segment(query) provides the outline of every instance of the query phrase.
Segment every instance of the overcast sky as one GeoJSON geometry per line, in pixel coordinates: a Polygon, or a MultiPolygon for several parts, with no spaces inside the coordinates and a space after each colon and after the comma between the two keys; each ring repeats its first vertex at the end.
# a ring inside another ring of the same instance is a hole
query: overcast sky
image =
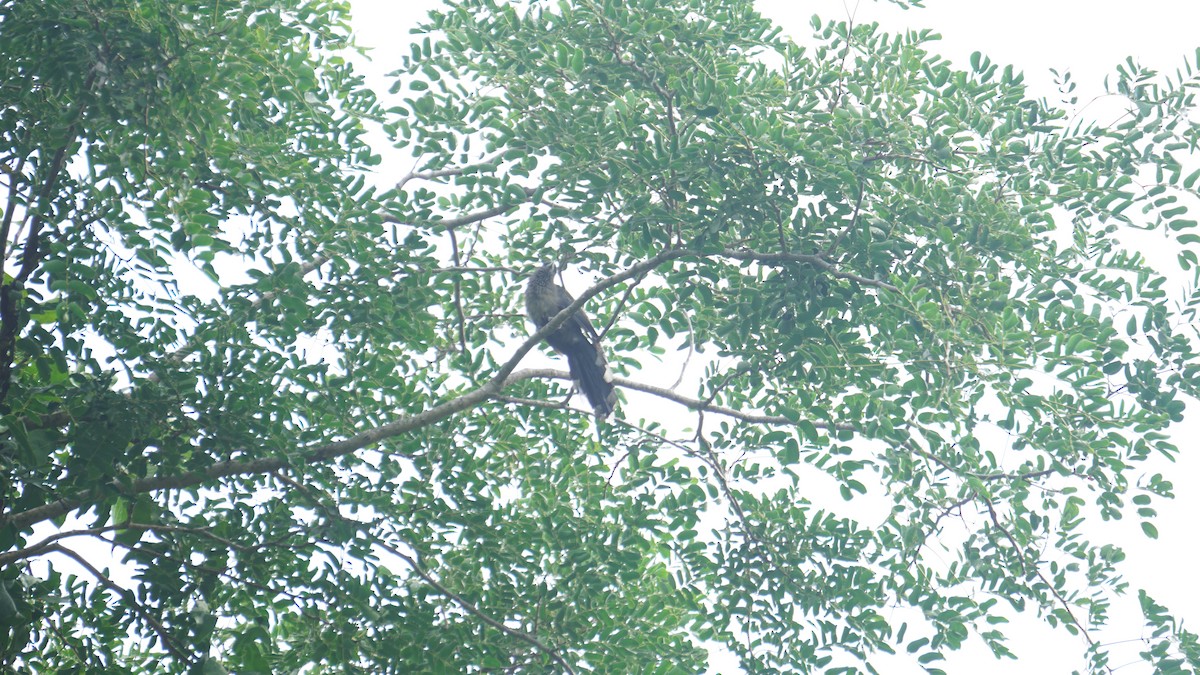
{"type": "MultiPolygon", "coordinates": [[[[1200,0],[927,0],[925,9],[903,11],[885,2],[825,0],[760,0],[758,7],[798,43],[810,42],[810,17],[815,13],[827,21],[853,17],[856,23],[878,22],[891,33],[912,28],[931,28],[944,39],[929,48],[966,69],[970,53],[980,50],[1001,66],[1009,63],[1025,73],[1031,96],[1058,100],[1049,69],[1071,70],[1081,105],[1103,94],[1103,79],[1130,55],[1145,66],[1173,75],[1187,57],[1194,65],[1200,41],[1200,0]]],[[[1111,666],[1120,675],[1141,675],[1151,672],[1137,657],[1143,634],[1135,589],[1144,587],[1195,632],[1200,624],[1200,584],[1195,584],[1196,556],[1192,546],[1200,513],[1200,495],[1188,489],[1200,480],[1200,459],[1194,439],[1200,438],[1200,405],[1189,405],[1185,432],[1175,435],[1182,454],[1177,464],[1157,460],[1149,474],[1159,470],[1175,483],[1178,498],[1170,503],[1157,502],[1159,541],[1145,539],[1134,517],[1118,523],[1100,523],[1087,532],[1092,540],[1119,543],[1129,555],[1124,568],[1132,589],[1124,604],[1112,607],[1113,627],[1093,637],[1113,644],[1111,666]]],[[[1012,649],[1022,657],[1020,663],[994,660],[979,640],[940,666],[949,673],[1008,674],[1019,668],[1032,674],[1052,674],[1083,670],[1084,641],[1061,629],[1053,630],[1039,621],[1017,622],[1005,628],[1012,649]]],[[[385,83],[383,74],[395,68],[407,50],[410,28],[438,3],[429,0],[352,0],[359,43],[374,49],[374,82],[385,83]]],[[[885,671],[892,675],[922,672],[909,657],[885,671]]],[[[1089,112],[1099,112],[1120,100],[1099,98],[1089,112]]]]}

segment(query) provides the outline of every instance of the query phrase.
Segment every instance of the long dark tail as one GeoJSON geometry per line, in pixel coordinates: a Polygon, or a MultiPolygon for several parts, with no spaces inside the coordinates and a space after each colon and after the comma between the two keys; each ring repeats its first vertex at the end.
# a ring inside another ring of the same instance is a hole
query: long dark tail
{"type": "Polygon", "coordinates": [[[591,343],[578,343],[567,354],[568,364],[572,377],[581,391],[585,394],[597,417],[603,418],[612,412],[615,406],[616,398],[614,387],[608,379],[606,362],[601,352],[591,343]]]}

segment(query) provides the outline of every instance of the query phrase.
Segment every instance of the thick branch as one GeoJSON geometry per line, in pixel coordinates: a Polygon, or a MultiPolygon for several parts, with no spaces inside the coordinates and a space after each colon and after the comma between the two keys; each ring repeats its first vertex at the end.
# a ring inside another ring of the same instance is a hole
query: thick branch
{"type": "MultiPolygon", "coordinates": [[[[686,249],[670,249],[602,280],[579,295],[576,300],[523,342],[485,384],[456,398],[426,410],[362,432],[351,437],[302,450],[288,458],[279,456],[250,460],[229,460],[216,463],[204,469],[171,476],[158,476],[141,479],[126,485],[96,487],[25,511],[0,516],[0,524],[22,530],[33,524],[63,516],[114,491],[135,494],[190,487],[233,476],[269,473],[330,460],[376,444],[386,439],[429,426],[496,397],[511,380],[517,366],[527,353],[596,295],[626,280],[643,275],[667,261],[700,254],[686,249]]],[[[615,384],[662,397],[693,409],[713,412],[751,423],[795,425],[785,417],[742,412],[623,378],[615,378],[615,384]]],[[[564,377],[560,371],[524,371],[518,379],[539,376],[564,377]]],[[[814,256],[789,254],[788,259],[820,260],[814,256]]],[[[765,260],[778,259],[779,255],[749,254],[765,260]]],[[[825,423],[813,423],[816,427],[830,429],[825,423]]]]}
{"type": "Polygon", "coordinates": [[[561,325],[588,300],[602,291],[625,280],[646,272],[667,261],[692,254],[685,250],[668,250],[601,281],[580,295],[577,299],[518,347],[508,361],[483,385],[458,397],[424,411],[360,433],[346,439],[308,448],[292,455],[293,459],[278,456],[252,460],[230,460],[219,462],[204,469],[171,476],[158,476],[141,479],[126,485],[97,487],[21,512],[6,515],[0,519],[0,526],[11,526],[21,531],[33,524],[63,516],[114,491],[129,494],[137,494],[195,486],[230,476],[263,474],[331,460],[396,436],[434,424],[497,396],[518,364],[533,347],[561,325]]]}
{"type": "MultiPolygon", "coordinates": [[[[314,447],[298,453],[298,461],[292,462],[283,457],[270,457],[254,460],[230,460],[216,463],[206,469],[169,476],[159,476],[142,479],[120,487],[120,491],[127,494],[136,494],[189,487],[232,476],[261,474],[292,468],[294,464],[303,465],[328,461],[401,434],[431,425],[478,404],[498,393],[500,387],[493,380],[462,396],[414,415],[403,417],[391,423],[365,431],[349,438],[314,447]]],[[[0,522],[21,530],[35,523],[63,516],[84,505],[99,499],[116,488],[110,486],[94,488],[44,505],[4,517],[0,522]]]]}
{"type": "Polygon", "coordinates": [[[21,202],[18,193],[25,165],[27,160],[27,156],[21,156],[15,168],[7,172],[10,174],[8,197],[3,217],[0,221],[0,270],[3,270],[3,265],[7,258],[7,247],[10,230],[15,214],[17,205],[21,202]]]}
{"type": "MultiPolygon", "coordinates": [[[[66,140],[56,151],[48,168],[45,179],[32,204],[33,212],[22,255],[21,266],[12,283],[0,282],[0,403],[5,402],[11,385],[13,362],[16,357],[16,340],[22,324],[18,317],[21,300],[18,296],[25,282],[29,280],[39,263],[41,252],[41,232],[44,222],[43,214],[49,210],[49,203],[65,167],[69,145],[74,139],[76,123],[82,113],[82,102],[73,121],[66,131],[66,140]]],[[[5,263],[9,221],[6,213],[4,224],[3,239],[0,239],[0,273],[5,263]]],[[[89,90],[95,78],[93,73],[84,85],[89,90]]],[[[10,194],[10,210],[16,194],[10,194]]]]}

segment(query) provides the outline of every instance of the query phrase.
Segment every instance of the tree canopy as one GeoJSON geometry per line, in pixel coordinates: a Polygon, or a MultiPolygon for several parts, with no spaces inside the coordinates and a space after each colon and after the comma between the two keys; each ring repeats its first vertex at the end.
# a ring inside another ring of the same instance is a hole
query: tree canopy
{"type": "Polygon", "coordinates": [[[1200,385],[1197,89],[1200,52],[1165,77],[1126,61],[1111,81],[1127,112],[1112,124],[1086,122],[1075,103],[1031,99],[1018,72],[977,53],[961,68],[936,53],[936,35],[813,19],[818,47],[802,49],[744,0],[458,0],[431,14],[394,74],[394,106],[357,74],[346,4],[327,0],[0,2],[0,576],[0,662],[11,672],[702,672],[718,650],[749,672],[875,672],[898,659],[935,673],[947,654],[981,638],[998,658],[1012,657],[1004,623],[1025,612],[1076,635],[1091,672],[1111,672],[1108,648],[1093,638],[1120,596],[1137,594],[1147,629],[1142,658],[1160,672],[1200,672],[1200,646],[1166,606],[1121,575],[1122,549],[1082,524],[1134,518],[1155,538],[1154,509],[1177,489],[1146,462],[1179,454],[1169,435],[1200,385]],[[560,362],[533,362],[540,342],[571,310],[534,334],[522,313],[524,279],[547,260],[567,266],[566,284],[601,332],[623,401],[609,420],[595,421],[560,362]],[[1146,262],[1144,231],[1178,254],[1171,270],[1146,262]]]}

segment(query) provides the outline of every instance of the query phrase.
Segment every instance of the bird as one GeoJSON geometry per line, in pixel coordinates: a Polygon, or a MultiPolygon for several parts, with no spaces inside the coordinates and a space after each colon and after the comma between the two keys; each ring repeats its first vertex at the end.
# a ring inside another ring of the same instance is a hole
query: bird
{"type": "MultiPolygon", "coordinates": [[[[598,419],[603,419],[615,409],[616,396],[598,334],[583,310],[578,310],[544,338],[553,349],[567,358],[570,374],[577,387],[586,397],[598,419]]],[[[524,297],[527,314],[539,331],[560,312],[574,302],[574,298],[554,280],[557,269],[555,263],[547,263],[535,271],[529,278],[524,297]]]]}

